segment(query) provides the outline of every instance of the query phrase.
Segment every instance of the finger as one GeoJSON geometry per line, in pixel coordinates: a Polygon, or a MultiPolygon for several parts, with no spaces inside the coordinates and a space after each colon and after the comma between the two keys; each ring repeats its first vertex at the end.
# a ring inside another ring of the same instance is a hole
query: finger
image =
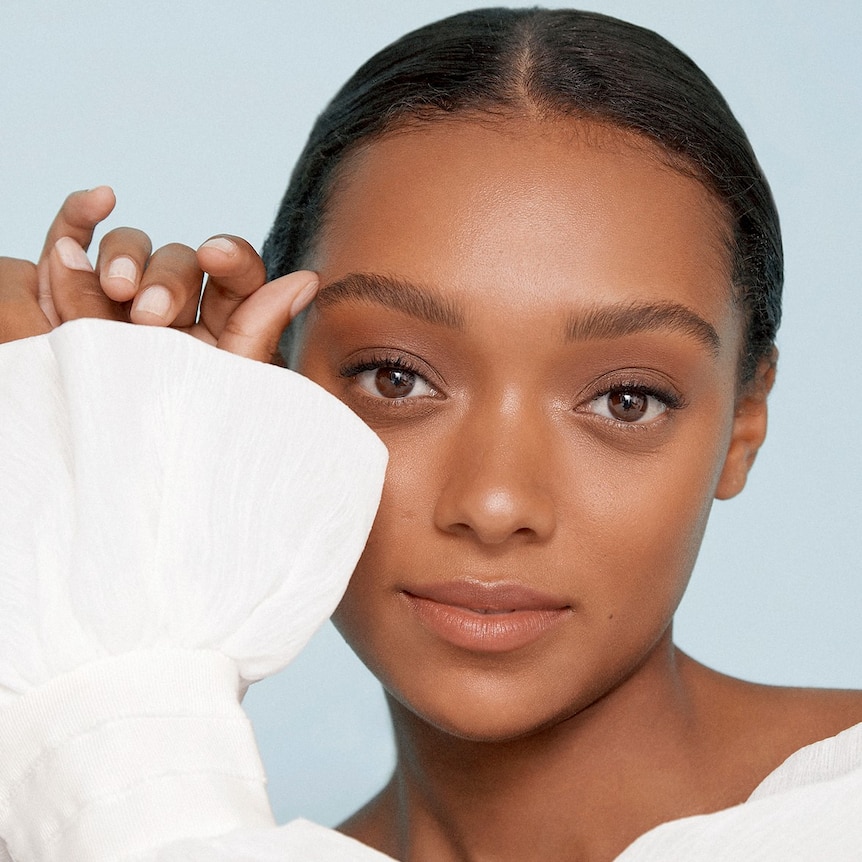
{"type": "Polygon", "coordinates": [[[148,235],[137,229],[122,227],[111,231],[101,240],[96,269],[99,275],[101,286],[106,295],[118,302],[125,302],[133,299],[138,291],[143,273],[152,250],[152,244],[148,235]]]}
{"type": "Polygon", "coordinates": [[[51,324],[40,308],[38,302],[38,277],[36,265],[29,261],[7,258],[0,258],[0,344],[11,341],[45,333],[51,330],[51,324]]]}
{"type": "Polygon", "coordinates": [[[49,256],[57,240],[62,237],[70,237],[86,250],[91,242],[95,227],[108,216],[115,206],[116,200],[113,190],[107,186],[100,186],[90,190],[73,192],[67,197],[49,229],[40,260],[49,256]]]}
{"type": "Polygon", "coordinates": [[[229,318],[217,343],[218,347],[248,358],[270,363],[277,354],[279,339],[284,329],[316,296],[319,285],[318,275],[309,271],[298,271],[263,285],[242,303],[229,318]]]}
{"type": "Polygon", "coordinates": [[[239,237],[220,235],[207,240],[197,251],[200,267],[209,275],[201,304],[200,321],[216,339],[220,337],[229,318],[244,300],[260,288],[266,281],[265,266],[257,253],[249,243],[239,237]]]}
{"type": "Polygon", "coordinates": [[[89,247],[95,228],[114,208],[116,200],[113,190],[106,186],[101,186],[90,190],[74,192],[67,197],[49,229],[38,263],[38,299],[43,311],[51,322],[56,325],[60,322],[51,294],[49,258],[58,239],[62,237],[72,237],[84,250],[89,247]]]}
{"type": "Polygon", "coordinates": [[[194,323],[199,303],[203,274],[198,264],[195,251],[187,246],[175,243],[160,248],[152,255],[142,277],[139,291],[131,306],[131,320],[135,323],[160,326],[174,325],[180,327],[189,326],[194,323]]]}
{"type": "Polygon", "coordinates": [[[83,248],[72,237],[60,237],[48,257],[48,266],[54,304],[59,317],[63,321],[87,317],[115,320],[127,320],[126,315],[122,306],[105,295],[83,248]]]}

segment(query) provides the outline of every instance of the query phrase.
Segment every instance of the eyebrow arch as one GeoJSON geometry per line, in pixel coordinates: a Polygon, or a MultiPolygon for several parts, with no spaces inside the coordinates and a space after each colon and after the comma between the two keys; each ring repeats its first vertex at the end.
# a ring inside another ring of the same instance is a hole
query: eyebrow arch
{"type": "Polygon", "coordinates": [[[681,333],[694,339],[714,354],[718,354],[721,344],[717,331],[710,323],[683,305],[672,302],[622,304],[596,307],[583,312],[571,313],[566,321],[565,336],[567,341],[620,338],[642,332],[665,330],[681,333]]]}
{"type": "Polygon", "coordinates": [[[464,316],[455,305],[445,299],[437,297],[430,290],[403,280],[386,275],[354,272],[324,286],[314,302],[318,308],[332,307],[342,302],[360,302],[377,304],[394,309],[429,323],[455,329],[463,328],[464,316]]]}
{"type": "MultiPolygon", "coordinates": [[[[570,312],[565,325],[565,340],[570,341],[620,338],[642,332],[669,330],[691,337],[716,355],[720,350],[721,342],[716,330],[711,324],[683,305],[672,302],[617,304],[596,307],[583,312],[570,312]]],[[[429,323],[455,329],[464,328],[464,316],[454,303],[436,296],[427,288],[392,276],[373,273],[353,272],[324,286],[314,301],[317,308],[327,308],[346,302],[370,303],[388,307],[429,323]]]]}

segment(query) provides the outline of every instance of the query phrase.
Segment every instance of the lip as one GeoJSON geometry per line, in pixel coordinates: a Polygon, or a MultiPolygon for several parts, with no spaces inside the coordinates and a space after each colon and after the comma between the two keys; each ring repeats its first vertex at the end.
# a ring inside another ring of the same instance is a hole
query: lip
{"type": "Polygon", "coordinates": [[[558,598],[515,582],[458,581],[402,589],[402,594],[422,625],[440,638],[457,647],[475,652],[498,653],[521,649],[535,642],[570,614],[571,606],[558,598]]]}

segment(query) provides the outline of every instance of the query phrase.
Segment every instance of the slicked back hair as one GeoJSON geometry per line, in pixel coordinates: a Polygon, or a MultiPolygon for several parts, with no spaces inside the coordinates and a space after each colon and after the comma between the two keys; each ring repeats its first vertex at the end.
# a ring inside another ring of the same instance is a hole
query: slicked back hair
{"type": "MultiPolygon", "coordinates": [[[[351,77],[318,118],[296,166],[263,252],[270,280],[308,265],[342,162],[360,142],[366,143],[397,129],[460,115],[517,116],[535,113],[597,121],[644,135],[667,154],[671,164],[706,184],[727,213],[734,295],[745,311],[747,329],[740,371],[741,382],[750,381],[759,360],[770,355],[780,320],[783,262],[779,220],[770,189],[744,132],[721,94],[697,65],[664,38],[647,29],[600,14],[570,10],[488,8],[458,14],[413,31],[376,54],[351,77]]],[[[290,329],[283,345],[289,347],[290,329]]]]}

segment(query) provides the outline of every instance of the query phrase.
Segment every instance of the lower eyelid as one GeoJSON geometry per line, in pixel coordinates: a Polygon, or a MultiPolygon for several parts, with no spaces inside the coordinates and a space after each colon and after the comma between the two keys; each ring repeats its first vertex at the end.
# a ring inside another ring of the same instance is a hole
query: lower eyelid
{"type": "Polygon", "coordinates": [[[679,393],[663,387],[659,389],[651,384],[634,379],[620,378],[596,382],[601,387],[593,390],[593,394],[585,399],[576,410],[592,415],[619,428],[636,429],[646,429],[658,422],[662,422],[668,418],[670,414],[685,406],[684,398],[679,393]],[[647,409],[653,414],[627,420],[614,415],[606,401],[613,394],[623,392],[636,393],[651,399],[647,409]]]}
{"type": "Polygon", "coordinates": [[[339,376],[353,382],[361,395],[373,400],[390,402],[415,401],[425,398],[439,397],[442,391],[432,380],[433,371],[421,359],[410,352],[394,347],[385,347],[381,346],[355,351],[338,369],[339,376]],[[373,376],[384,369],[390,369],[414,376],[421,391],[416,394],[409,393],[401,397],[388,397],[375,390],[373,376]],[[360,377],[363,375],[371,375],[371,379],[360,377]],[[363,386],[363,379],[367,382],[363,386]]]}
{"type": "MultiPolygon", "coordinates": [[[[603,412],[593,411],[606,418],[612,421],[630,425],[642,424],[648,424],[669,411],[671,408],[665,400],[649,393],[644,393],[651,401],[656,403],[649,404],[646,412],[643,416],[629,422],[613,415],[608,408],[608,414],[603,412]],[[647,415],[652,411],[652,415],[647,415]]],[[[612,391],[598,396],[589,402],[590,405],[600,404],[612,394],[612,391]]]]}
{"type": "Polygon", "coordinates": [[[368,368],[368,367],[345,376],[351,377],[366,396],[374,400],[394,404],[422,398],[435,397],[439,394],[432,384],[420,373],[403,365],[388,365],[381,363],[368,368]],[[365,385],[360,379],[368,375],[376,375],[380,370],[390,368],[413,375],[417,383],[421,385],[426,391],[415,393],[411,392],[405,395],[390,398],[380,393],[374,393],[373,388],[373,379],[367,379],[369,385],[365,385]]]}

